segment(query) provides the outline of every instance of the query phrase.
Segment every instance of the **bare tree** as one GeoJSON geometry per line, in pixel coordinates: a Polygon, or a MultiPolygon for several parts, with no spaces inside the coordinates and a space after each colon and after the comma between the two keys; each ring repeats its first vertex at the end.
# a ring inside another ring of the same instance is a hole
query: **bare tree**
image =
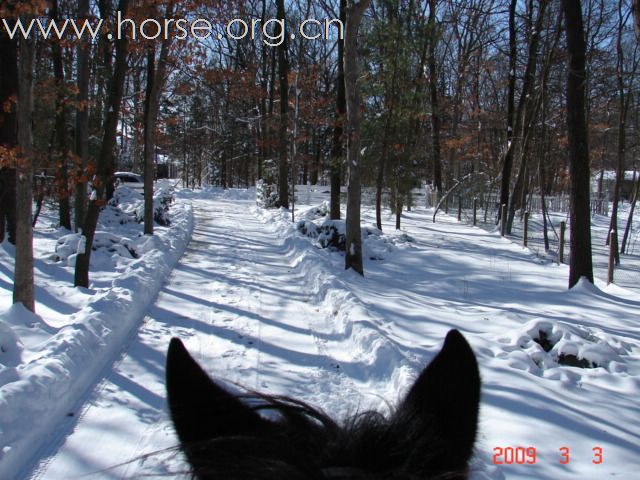
{"type": "Polygon", "coordinates": [[[360,129],[360,101],[357,82],[358,74],[357,57],[357,40],[359,28],[363,15],[372,0],[360,0],[357,4],[352,0],[348,0],[346,11],[346,28],[344,44],[344,70],[347,105],[347,159],[349,180],[348,181],[346,222],[345,269],[352,268],[363,276],[361,225],[361,192],[360,159],[361,134],[360,129]]]}
{"type": "Polygon", "coordinates": [[[524,205],[523,198],[525,191],[525,180],[528,164],[526,150],[526,145],[529,133],[530,124],[535,108],[534,104],[539,99],[539,95],[533,95],[535,80],[536,68],[538,61],[538,47],[543,26],[548,0],[540,0],[535,26],[531,24],[533,12],[532,4],[530,9],[529,28],[531,32],[528,48],[528,55],[521,94],[515,116],[514,134],[509,147],[520,161],[520,165],[516,180],[510,200],[508,204],[507,233],[511,233],[515,211],[524,205]]]}
{"type": "MultiPolygon", "coordinates": [[[[86,167],[89,153],[89,132],[88,128],[89,120],[89,113],[88,100],[90,72],[89,65],[91,42],[82,39],[77,46],[76,60],[77,80],[77,87],[75,127],[75,153],[79,160],[78,168],[82,171],[86,167]]],[[[74,215],[76,232],[81,226],[84,218],[86,203],[86,190],[87,186],[83,171],[77,180],[74,203],[75,210],[74,215]]],[[[89,0],[79,0],[77,8],[79,21],[88,17],[90,12],[89,7],[89,0]]]]}
{"type": "Polygon", "coordinates": [[[636,35],[636,37],[640,42],[640,0],[632,0],[632,11],[634,19],[634,27],[636,35]]]}
{"type": "MultiPolygon", "coordinates": [[[[517,0],[511,0],[509,10],[509,65],[508,82],[507,105],[507,126],[506,145],[504,149],[504,154],[501,183],[500,205],[508,205],[509,201],[511,174],[513,166],[513,140],[515,117],[515,99],[517,52],[516,21],[516,12],[517,0]]],[[[499,207],[498,212],[498,220],[505,221],[499,217],[503,211],[499,207]]]]}
{"type": "Polygon", "coordinates": [[[590,204],[589,200],[590,188],[589,150],[586,117],[585,92],[585,44],[582,14],[580,0],[562,0],[565,22],[568,56],[568,71],[566,91],[567,103],[567,123],[569,150],[569,160],[571,179],[570,263],[569,288],[573,288],[582,276],[593,284],[593,273],[591,243],[590,212],[590,204]]]}
{"type": "Polygon", "coordinates": [[[0,241],[4,241],[5,233],[10,243],[15,244],[16,227],[15,162],[14,158],[17,141],[17,114],[13,98],[17,96],[18,86],[17,41],[11,39],[3,29],[0,33],[0,63],[2,67],[0,71],[0,213],[0,241]]]}
{"type": "Polygon", "coordinates": [[[33,192],[32,191],[33,161],[32,157],[33,149],[32,114],[33,110],[33,69],[35,50],[34,38],[20,37],[19,44],[18,70],[19,74],[17,109],[17,126],[19,151],[16,166],[16,246],[13,303],[21,302],[28,310],[35,311],[33,261],[33,238],[32,215],[33,192]]]}
{"type": "Polygon", "coordinates": [[[436,10],[436,0],[429,0],[429,18],[428,22],[430,35],[428,55],[429,77],[429,85],[431,108],[432,146],[433,186],[438,192],[442,193],[442,167],[440,141],[441,119],[440,107],[438,99],[437,82],[436,52],[439,34],[436,27],[437,23],[436,10]]]}
{"type": "MultiPolygon", "coordinates": [[[[613,236],[617,245],[619,245],[618,238],[618,206],[620,201],[622,184],[625,177],[626,124],[626,118],[629,105],[629,93],[625,84],[625,76],[629,73],[625,69],[624,49],[622,44],[623,30],[631,12],[623,13],[623,2],[620,0],[618,4],[618,24],[616,42],[616,80],[619,104],[617,132],[617,147],[616,176],[613,194],[612,207],[609,230],[613,236]]],[[[619,250],[615,249],[615,263],[620,264],[619,250]]],[[[607,244],[608,246],[610,236],[607,236],[607,244]]]]}
{"type": "MultiPolygon", "coordinates": [[[[89,267],[93,241],[100,211],[104,202],[104,196],[113,163],[113,150],[116,143],[117,128],[127,68],[128,40],[126,36],[116,39],[116,53],[113,71],[109,84],[109,91],[102,144],[96,167],[96,174],[93,181],[93,192],[87,206],[86,214],[83,223],[83,234],[85,238],[84,251],[78,252],[74,277],[74,286],[89,287],[89,267]]],[[[129,0],[119,0],[118,10],[124,14],[127,12],[129,0]]]]}
{"type": "MultiPolygon", "coordinates": [[[[144,136],[144,234],[153,234],[154,217],[153,204],[153,188],[155,172],[155,156],[157,123],[161,96],[166,78],[167,66],[167,61],[172,36],[165,36],[161,44],[159,56],[156,68],[156,53],[155,42],[148,46],[147,57],[147,89],[145,101],[144,136]]],[[[165,12],[165,18],[172,18],[174,5],[172,0],[167,6],[165,12]]]]}
{"type": "MultiPolygon", "coordinates": [[[[277,46],[278,62],[278,70],[280,90],[280,121],[278,151],[279,160],[278,165],[278,206],[288,208],[288,138],[288,80],[289,66],[287,56],[287,33],[283,32],[282,42],[277,46]]],[[[277,0],[277,17],[284,22],[285,14],[284,0],[277,0]]]]}
{"type": "MultiPolygon", "coordinates": [[[[335,124],[333,132],[333,143],[331,153],[330,168],[330,219],[340,219],[340,203],[341,173],[344,153],[343,136],[343,127],[346,111],[345,85],[344,70],[344,44],[343,39],[337,38],[337,48],[338,52],[337,59],[336,92],[336,115],[335,124]]],[[[346,0],[340,0],[339,8],[340,10],[340,20],[344,23],[346,12],[346,0]]]]}

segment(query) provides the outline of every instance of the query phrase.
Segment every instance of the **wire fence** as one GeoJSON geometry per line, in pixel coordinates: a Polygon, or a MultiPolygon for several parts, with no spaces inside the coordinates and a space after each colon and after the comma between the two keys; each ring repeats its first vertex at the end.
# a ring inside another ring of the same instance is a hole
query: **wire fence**
{"type": "MultiPolygon", "coordinates": [[[[570,224],[568,197],[546,197],[545,201],[548,211],[545,222],[542,212],[541,201],[532,203],[527,222],[527,247],[540,257],[567,264],[570,262],[569,244],[570,240],[570,224]],[[564,244],[561,252],[561,226],[564,222],[564,244]]],[[[610,229],[609,205],[599,200],[592,200],[592,258],[595,277],[608,282],[609,276],[610,250],[607,239],[610,229]]],[[[613,274],[613,283],[622,287],[640,291],[640,223],[636,217],[631,226],[625,252],[619,255],[619,264],[614,265],[613,274]]],[[[477,198],[476,202],[475,225],[486,230],[495,232],[500,230],[498,208],[494,198],[490,198],[489,201],[477,198]]],[[[462,223],[474,224],[473,198],[455,197],[440,205],[440,209],[436,215],[443,214],[457,216],[462,223]]],[[[517,212],[513,222],[511,233],[504,235],[515,242],[524,243],[525,215],[517,212]]],[[[618,210],[618,236],[620,243],[628,220],[630,205],[622,202],[618,210]]],[[[438,204],[429,199],[427,204],[438,204]]]]}
{"type": "MultiPolygon", "coordinates": [[[[530,195],[527,201],[529,209],[527,232],[527,247],[538,256],[552,261],[569,264],[570,258],[569,244],[570,234],[569,197],[565,195],[544,197],[547,212],[545,240],[545,222],[542,213],[542,198],[537,195],[530,195]],[[565,222],[564,249],[560,252],[561,223],[565,222]]],[[[498,217],[499,195],[495,192],[473,197],[451,195],[441,203],[435,192],[431,192],[424,188],[414,189],[411,193],[413,206],[425,206],[429,208],[438,208],[435,218],[439,215],[459,216],[460,221],[469,224],[474,224],[474,199],[475,197],[475,225],[488,231],[495,232],[499,230],[498,217]]],[[[604,281],[608,280],[609,250],[607,243],[610,220],[610,204],[606,201],[594,198],[591,202],[592,220],[592,258],[595,277],[604,281]]],[[[613,283],[622,287],[640,291],[640,221],[636,218],[630,231],[625,254],[620,254],[620,264],[616,265],[613,274],[613,283]]],[[[511,234],[505,236],[517,243],[522,243],[524,231],[524,216],[517,212],[514,218],[511,234]]],[[[618,225],[620,242],[626,225],[630,206],[626,202],[620,204],[618,211],[618,225]]],[[[376,192],[374,188],[362,188],[362,205],[370,207],[375,205],[376,192]]],[[[311,203],[311,191],[319,189],[297,186],[296,195],[303,203],[311,203]]],[[[383,192],[382,206],[389,207],[389,192],[383,192]]],[[[328,198],[329,188],[319,190],[328,198]]],[[[341,193],[343,202],[346,198],[346,187],[341,193]]]]}

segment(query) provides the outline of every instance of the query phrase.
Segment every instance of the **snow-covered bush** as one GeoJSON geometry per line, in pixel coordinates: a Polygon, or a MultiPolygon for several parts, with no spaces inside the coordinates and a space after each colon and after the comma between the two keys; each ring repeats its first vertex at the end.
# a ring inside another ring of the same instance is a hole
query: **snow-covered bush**
{"type": "Polygon", "coordinates": [[[498,340],[511,346],[501,358],[507,358],[517,363],[521,368],[534,372],[546,371],[565,366],[583,368],[603,368],[609,371],[615,371],[625,362],[624,358],[629,354],[629,348],[615,336],[609,335],[596,328],[562,322],[534,319],[515,331],[508,337],[498,340]]]}
{"type": "Polygon", "coordinates": [[[143,207],[143,198],[140,193],[130,188],[121,186],[115,189],[114,194],[101,214],[101,221],[105,224],[119,224],[123,225],[129,223],[139,223],[138,210],[143,207]]]}
{"type": "Polygon", "coordinates": [[[174,201],[173,192],[171,189],[165,188],[160,188],[155,192],[153,201],[154,211],[154,221],[160,225],[167,226],[171,224],[170,218],[168,213],[172,202],[174,201]]]}
{"type": "MultiPolygon", "coordinates": [[[[92,251],[102,250],[111,255],[116,254],[125,258],[138,258],[134,241],[125,237],[121,237],[105,231],[96,231],[92,246],[92,251]]],[[[57,262],[63,262],[70,266],[74,266],[77,255],[84,252],[86,238],[80,233],[72,233],[63,236],[58,239],[52,259],[57,262]]]]}
{"type": "Polygon", "coordinates": [[[323,217],[327,217],[329,215],[330,207],[329,201],[324,200],[319,206],[310,208],[302,213],[303,217],[308,220],[318,219],[323,217]]]}
{"type": "Polygon", "coordinates": [[[345,250],[346,237],[345,236],[346,228],[344,220],[335,220],[325,219],[322,223],[317,224],[310,220],[302,220],[297,223],[297,229],[301,234],[316,240],[316,244],[322,248],[329,248],[341,251],[345,250]]]}
{"type": "MultiPolygon", "coordinates": [[[[117,223],[123,224],[130,222],[142,223],[144,220],[144,198],[142,194],[132,189],[125,186],[121,186],[116,189],[112,198],[109,202],[107,208],[112,209],[112,215],[106,217],[106,223],[117,223]]],[[[168,212],[171,204],[174,200],[174,194],[172,189],[167,187],[156,188],[153,199],[153,211],[154,221],[158,224],[164,226],[170,225],[170,218],[168,212]]]]}
{"type": "Polygon", "coordinates": [[[256,202],[259,207],[264,208],[276,208],[278,199],[276,185],[268,184],[261,179],[256,182],[256,202]]]}

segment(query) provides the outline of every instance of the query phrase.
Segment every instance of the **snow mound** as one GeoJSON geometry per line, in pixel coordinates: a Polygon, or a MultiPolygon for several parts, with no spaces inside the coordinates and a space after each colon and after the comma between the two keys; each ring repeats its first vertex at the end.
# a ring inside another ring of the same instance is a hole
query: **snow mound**
{"type": "MultiPolygon", "coordinates": [[[[131,259],[139,256],[134,247],[134,241],[125,237],[121,237],[105,231],[96,231],[92,247],[92,251],[96,251],[100,250],[110,255],[115,254],[122,257],[131,259]]],[[[75,265],[75,259],[78,253],[84,253],[85,243],[85,237],[79,233],[73,233],[62,236],[58,240],[55,249],[55,254],[51,257],[54,261],[63,262],[70,266],[75,265]]]]}
{"type": "Polygon", "coordinates": [[[141,213],[143,218],[144,200],[143,195],[139,192],[125,186],[120,186],[115,189],[113,198],[109,202],[107,206],[101,214],[101,220],[106,223],[111,224],[115,224],[138,223],[141,213]]]}
{"type": "Polygon", "coordinates": [[[24,324],[28,323],[29,316],[32,315],[22,304],[14,304],[6,311],[0,314],[0,386],[4,383],[3,378],[6,369],[20,364],[23,346],[13,329],[12,326],[20,323],[24,324]]]}
{"type": "Polygon", "coordinates": [[[499,339],[500,343],[507,344],[504,348],[506,355],[499,355],[508,358],[512,367],[536,373],[561,367],[575,367],[587,369],[602,368],[610,372],[617,372],[624,371],[624,357],[630,354],[632,346],[611,335],[605,333],[599,329],[577,325],[571,325],[561,322],[535,319],[530,321],[521,328],[513,332],[510,336],[499,339]]]}
{"type": "MultiPolygon", "coordinates": [[[[125,186],[120,186],[114,190],[114,194],[106,207],[101,213],[100,221],[105,225],[124,225],[130,223],[142,223],[144,220],[144,198],[141,193],[125,186]]],[[[153,198],[153,214],[154,220],[158,225],[167,226],[172,222],[169,213],[169,208],[174,199],[174,192],[173,187],[165,185],[166,186],[155,186],[153,198]]]]}

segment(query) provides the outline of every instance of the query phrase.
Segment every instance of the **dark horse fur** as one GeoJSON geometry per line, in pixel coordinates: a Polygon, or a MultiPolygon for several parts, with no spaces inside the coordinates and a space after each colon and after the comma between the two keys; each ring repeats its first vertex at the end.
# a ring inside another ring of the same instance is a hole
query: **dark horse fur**
{"type": "Polygon", "coordinates": [[[389,416],[374,412],[362,412],[339,424],[318,410],[294,399],[254,394],[239,397],[231,394],[211,379],[189,354],[180,340],[172,339],[168,353],[166,376],[170,412],[181,446],[190,464],[193,477],[200,480],[217,479],[231,480],[424,479],[466,479],[476,437],[480,391],[480,380],[476,359],[467,341],[456,329],[447,334],[442,350],[423,371],[404,398],[389,416]],[[268,411],[276,413],[262,416],[260,411],[268,411]]]}

